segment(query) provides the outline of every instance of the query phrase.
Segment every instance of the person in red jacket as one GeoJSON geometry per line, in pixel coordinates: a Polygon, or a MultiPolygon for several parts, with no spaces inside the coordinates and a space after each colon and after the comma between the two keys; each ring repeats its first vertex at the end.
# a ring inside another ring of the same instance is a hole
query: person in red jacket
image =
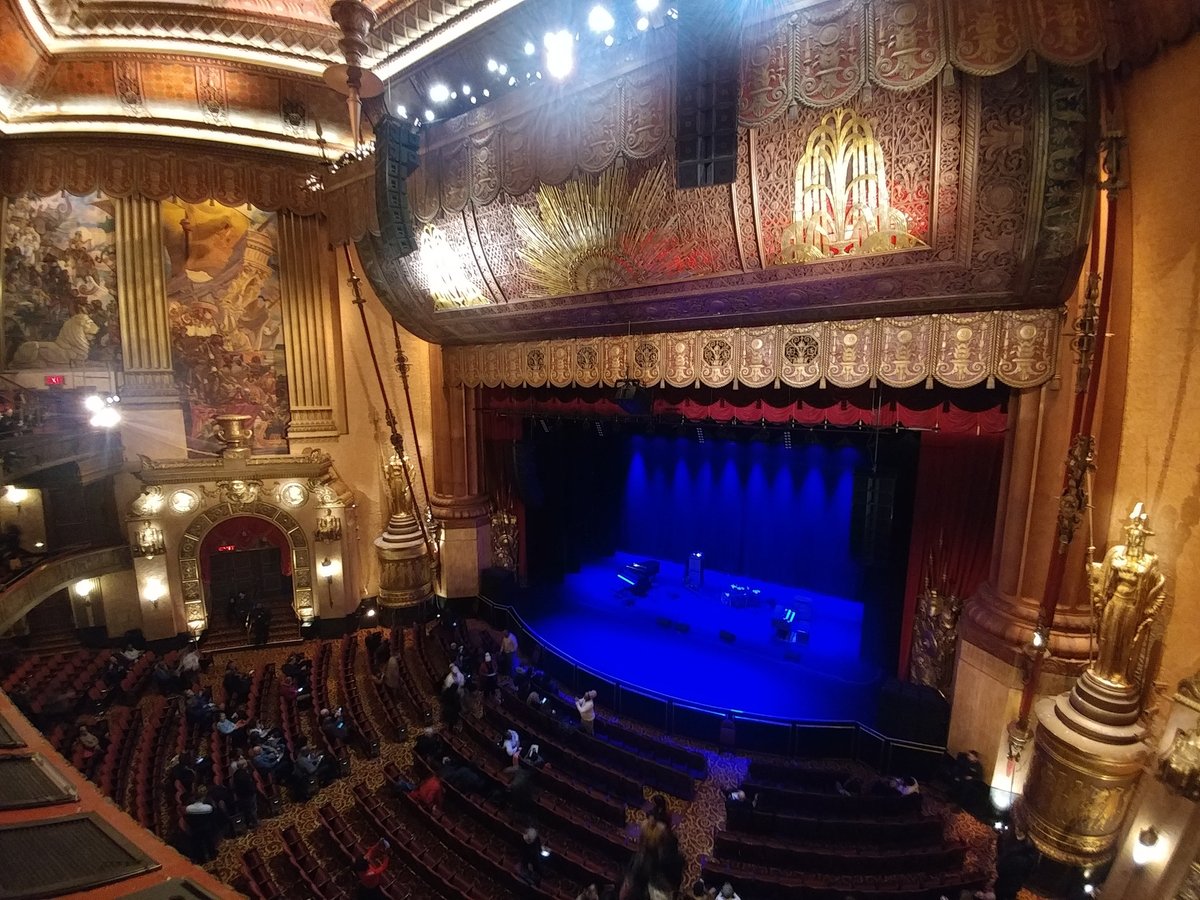
{"type": "Polygon", "coordinates": [[[412,797],[425,808],[432,810],[439,808],[443,801],[444,793],[441,781],[436,775],[431,775],[422,782],[412,793],[412,797]]]}
{"type": "Polygon", "coordinates": [[[382,889],[383,876],[390,864],[390,845],[386,839],[382,839],[367,850],[366,854],[355,862],[355,870],[358,877],[358,886],[356,895],[359,900],[382,900],[385,896],[382,889]]]}

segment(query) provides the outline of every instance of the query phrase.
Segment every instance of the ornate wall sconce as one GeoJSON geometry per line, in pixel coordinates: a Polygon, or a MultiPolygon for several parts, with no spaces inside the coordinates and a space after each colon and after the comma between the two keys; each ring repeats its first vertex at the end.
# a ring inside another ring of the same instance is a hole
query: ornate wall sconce
{"type": "Polygon", "coordinates": [[[6,485],[4,498],[15,506],[17,515],[20,515],[22,504],[28,499],[29,491],[14,485],[6,485]]]}
{"type": "Polygon", "coordinates": [[[83,579],[73,584],[73,590],[77,597],[86,605],[91,605],[90,595],[96,586],[94,579],[83,579]]]}
{"type": "Polygon", "coordinates": [[[318,566],[319,575],[325,580],[327,588],[327,601],[331,610],[333,609],[332,596],[332,583],[337,567],[335,563],[327,556],[322,561],[318,566]]]}
{"type": "Polygon", "coordinates": [[[1167,850],[1166,841],[1154,826],[1148,826],[1140,831],[1137,839],[1132,848],[1132,860],[1134,865],[1140,868],[1165,858],[1167,850]]]}
{"type": "Polygon", "coordinates": [[[342,535],[342,526],[340,518],[331,510],[325,509],[319,517],[314,534],[314,540],[318,543],[331,543],[340,542],[342,535]]]}
{"type": "Polygon", "coordinates": [[[136,534],[132,546],[133,553],[149,558],[165,553],[165,539],[162,529],[151,523],[146,523],[136,534]]]}
{"type": "Polygon", "coordinates": [[[150,603],[153,608],[157,609],[159,603],[166,594],[168,590],[160,577],[152,577],[146,583],[143,588],[143,597],[150,603]]]}

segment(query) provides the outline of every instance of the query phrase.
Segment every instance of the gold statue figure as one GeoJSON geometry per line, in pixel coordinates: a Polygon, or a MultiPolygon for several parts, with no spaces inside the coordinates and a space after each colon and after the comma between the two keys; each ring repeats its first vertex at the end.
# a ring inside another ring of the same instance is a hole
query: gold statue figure
{"type": "Polygon", "coordinates": [[[1126,543],[1109,548],[1102,562],[1088,562],[1088,580],[1097,635],[1097,656],[1089,668],[1095,676],[1115,686],[1134,686],[1137,681],[1138,660],[1142,655],[1144,640],[1150,636],[1150,628],[1165,602],[1164,577],[1159,571],[1157,554],[1145,550],[1145,538],[1153,534],[1148,527],[1148,517],[1140,501],[1134,508],[1125,527],[1126,543]]]}

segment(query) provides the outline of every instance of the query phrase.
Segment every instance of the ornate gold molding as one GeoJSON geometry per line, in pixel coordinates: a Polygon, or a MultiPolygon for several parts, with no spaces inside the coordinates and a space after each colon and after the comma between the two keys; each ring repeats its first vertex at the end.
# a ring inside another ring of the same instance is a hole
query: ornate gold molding
{"type": "Polygon", "coordinates": [[[345,428],[339,421],[342,404],[337,402],[340,366],[340,343],[336,335],[328,273],[322,269],[324,256],[317,219],[284,212],[278,216],[278,228],[284,341],[287,364],[290,413],[289,438],[334,437],[345,428]]]}
{"type": "Polygon", "coordinates": [[[164,273],[160,261],[163,257],[160,203],[137,195],[113,199],[114,209],[117,291],[120,314],[122,358],[125,377],[121,397],[140,403],[178,400],[178,390],[174,382],[164,273]]]}
{"type": "Polygon", "coordinates": [[[707,331],[444,347],[444,376],[446,387],[614,386],[620,379],[633,378],[646,385],[723,387],[732,383],[746,387],[831,385],[845,388],[880,383],[896,388],[936,382],[961,389],[987,381],[1021,389],[1048,382],[1054,372],[1061,317],[1059,310],[1029,310],[883,318],[707,331]]]}

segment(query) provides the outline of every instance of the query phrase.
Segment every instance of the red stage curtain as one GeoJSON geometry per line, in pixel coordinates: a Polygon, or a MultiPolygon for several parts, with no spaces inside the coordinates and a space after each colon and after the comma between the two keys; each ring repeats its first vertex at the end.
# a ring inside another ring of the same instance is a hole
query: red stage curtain
{"type": "Polygon", "coordinates": [[[267,545],[280,548],[281,574],[290,577],[292,573],[292,562],[289,542],[281,529],[271,521],[253,516],[236,516],[221,521],[210,530],[202,542],[199,555],[202,579],[207,583],[210,578],[209,558],[211,554],[217,552],[219,547],[232,546],[237,550],[256,549],[267,545]]]}
{"type": "Polygon", "coordinates": [[[985,578],[989,566],[1003,454],[1004,435],[947,433],[944,429],[939,433],[926,432],[921,437],[897,676],[907,681],[913,622],[917,598],[931,553],[936,556],[939,580],[964,601],[985,578]]]}
{"type": "MultiPolygon", "coordinates": [[[[905,427],[961,434],[1000,434],[1005,430],[1005,392],[917,388],[903,391],[811,391],[799,400],[793,391],[769,391],[757,396],[748,390],[696,391],[661,389],[655,391],[650,414],[667,419],[677,416],[690,421],[709,421],[720,424],[794,424],[811,427],[826,424],[837,427],[905,427]]],[[[518,440],[521,436],[521,419],[527,416],[574,418],[620,417],[627,415],[607,391],[599,389],[519,389],[499,388],[483,390],[481,408],[484,412],[482,427],[484,437],[491,440],[518,440]]]]}

